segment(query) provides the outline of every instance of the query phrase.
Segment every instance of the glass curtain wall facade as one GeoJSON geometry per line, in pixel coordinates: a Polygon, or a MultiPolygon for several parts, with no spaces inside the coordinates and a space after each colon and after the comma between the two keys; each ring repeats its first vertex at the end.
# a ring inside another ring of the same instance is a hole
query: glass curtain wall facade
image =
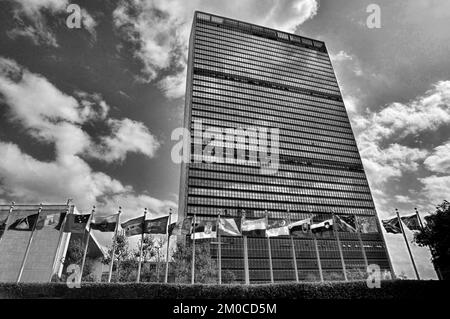
{"type": "MultiPolygon", "coordinates": [[[[325,281],[343,279],[343,266],[336,236],[339,237],[348,278],[365,272],[366,264],[378,264],[382,270],[391,271],[390,261],[367,180],[335,75],[324,42],[318,41],[197,11],[194,18],[190,41],[184,126],[191,131],[191,160],[198,144],[204,148],[208,141],[194,137],[194,123],[201,123],[203,131],[212,127],[217,129],[259,127],[279,129],[278,170],[271,174],[262,174],[258,164],[197,161],[192,160],[182,165],[180,192],[180,217],[196,215],[197,220],[215,220],[220,209],[223,217],[239,218],[244,209],[248,218],[262,218],[268,210],[269,220],[284,219],[294,222],[313,216],[313,224],[332,218],[332,214],[355,221],[360,232],[326,232],[318,234],[303,233],[293,238],[299,280],[320,280],[320,267],[325,281]]],[[[296,280],[290,237],[271,238],[274,281],[296,280]]],[[[248,237],[250,283],[269,282],[270,278],[267,239],[260,237],[248,237]]],[[[222,272],[232,271],[238,281],[244,281],[243,237],[222,237],[222,272]]],[[[213,256],[217,253],[215,245],[211,245],[213,256]]],[[[249,139],[245,145],[252,145],[249,139]]],[[[244,156],[250,156],[248,149],[244,156]]]]}

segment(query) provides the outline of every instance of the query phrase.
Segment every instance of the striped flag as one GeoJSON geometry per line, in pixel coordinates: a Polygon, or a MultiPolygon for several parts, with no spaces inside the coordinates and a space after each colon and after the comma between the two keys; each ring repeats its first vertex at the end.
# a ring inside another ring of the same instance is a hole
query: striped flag
{"type": "Polygon", "coordinates": [[[267,226],[266,235],[267,237],[288,236],[290,235],[288,224],[286,220],[282,219],[280,220],[275,220],[270,222],[267,226]]]}
{"type": "Polygon", "coordinates": [[[266,218],[262,218],[253,220],[248,220],[243,218],[242,220],[241,227],[241,231],[243,235],[252,236],[265,236],[265,231],[267,228],[267,220],[266,218]]]}
{"type": "Polygon", "coordinates": [[[144,224],[144,233],[157,234],[166,234],[167,230],[167,227],[169,216],[164,216],[166,217],[162,217],[150,220],[146,220],[144,224]]]}
{"type": "Polygon", "coordinates": [[[114,232],[116,228],[117,222],[117,215],[113,215],[109,216],[99,217],[95,216],[94,222],[93,220],[90,225],[92,230],[97,230],[101,232],[114,232]]]}
{"type": "Polygon", "coordinates": [[[141,235],[143,232],[144,216],[141,216],[127,221],[121,224],[121,225],[125,232],[125,237],[129,237],[137,235],[141,235]]]}
{"type": "MultiPolygon", "coordinates": [[[[193,232],[195,232],[195,237],[196,241],[198,239],[215,238],[217,237],[216,222],[210,221],[201,221],[195,225],[193,232]]],[[[191,234],[191,239],[194,239],[194,234],[191,234]]]]}
{"type": "Polygon", "coordinates": [[[221,235],[230,236],[241,236],[241,233],[238,227],[238,224],[235,219],[231,218],[220,218],[219,221],[219,231],[221,235]]]}
{"type": "Polygon", "coordinates": [[[91,215],[89,214],[68,214],[66,217],[66,221],[64,227],[64,232],[77,233],[82,233],[85,231],[86,225],[88,222],[91,215]]]}
{"type": "Polygon", "coordinates": [[[183,219],[169,225],[169,236],[173,235],[177,236],[178,235],[186,235],[190,233],[191,232],[192,224],[192,217],[188,217],[183,219]]]}
{"type": "Polygon", "coordinates": [[[398,218],[396,217],[393,218],[388,220],[382,220],[382,223],[386,231],[386,232],[396,234],[402,233],[398,218]]]}
{"type": "Polygon", "coordinates": [[[421,226],[417,215],[415,213],[414,215],[401,217],[401,219],[406,226],[411,230],[421,230],[421,226]]]}
{"type": "Polygon", "coordinates": [[[314,224],[312,224],[310,228],[312,232],[320,232],[324,231],[331,230],[333,226],[333,220],[331,219],[330,219],[314,224]]]}
{"type": "Polygon", "coordinates": [[[307,219],[302,220],[291,223],[288,226],[290,233],[290,235],[297,236],[307,233],[309,231],[311,222],[311,218],[307,218],[307,219]]]}
{"type": "Polygon", "coordinates": [[[344,216],[335,215],[336,225],[336,230],[342,232],[348,232],[355,233],[356,231],[356,222],[355,217],[354,215],[350,215],[344,216]]]}

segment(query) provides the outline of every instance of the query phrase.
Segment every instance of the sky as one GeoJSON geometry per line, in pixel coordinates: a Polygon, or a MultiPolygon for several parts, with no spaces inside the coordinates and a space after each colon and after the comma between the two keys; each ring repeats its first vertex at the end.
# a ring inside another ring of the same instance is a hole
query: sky
{"type": "MultiPolygon", "coordinates": [[[[71,13],[68,0],[7,0],[0,3],[0,203],[64,203],[71,197],[80,211],[89,212],[95,204],[97,214],[105,215],[116,212],[121,205],[124,220],[142,214],[144,206],[150,210],[149,218],[158,217],[177,210],[180,167],[171,161],[170,152],[176,141],[171,141],[171,131],[182,126],[188,40],[194,10],[205,11],[325,41],[339,82],[380,218],[392,218],[397,207],[402,215],[412,214],[416,206],[422,217],[435,210],[436,205],[449,198],[450,182],[450,35],[450,2],[435,0],[389,1],[333,0],[181,0],[77,1],[82,17],[81,28],[68,28],[66,21],[71,13]],[[366,22],[371,13],[366,10],[371,3],[380,7],[380,28],[369,28],[366,22]]],[[[402,236],[384,233],[396,273],[403,273],[413,279],[414,274],[402,236]]],[[[427,248],[411,245],[422,278],[436,278],[427,248]]],[[[99,234],[101,241],[108,243],[108,235],[99,234]]],[[[408,232],[410,242],[413,234],[408,232]]]]}

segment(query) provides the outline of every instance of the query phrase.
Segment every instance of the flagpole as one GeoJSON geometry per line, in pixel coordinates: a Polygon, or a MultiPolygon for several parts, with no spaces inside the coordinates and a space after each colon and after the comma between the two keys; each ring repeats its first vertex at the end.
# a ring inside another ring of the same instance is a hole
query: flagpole
{"type": "Polygon", "coordinates": [[[219,228],[220,226],[220,222],[221,210],[219,210],[218,215],[218,217],[216,229],[218,240],[218,275],[219,285],[223,284],[222,283],[222,270],[221,245],[221,233],[219,228]]]}
{"type": "Polygon", "coordinates": [[[191,284],[194,284],[195,280],[195,237],[196,219],[196,215],[194,212],[193,223],[192,233],[193,237],[192,248],[191,268],[191,284]]]}
{"type": "Polygon", "coordinates": [[[113,238],[113,244],[111,254],[111,259],[109,267],[109,271],[108,282],[109,284],[111,282],[113,267],[115,252],[116,243],[118,230],[119,225],[120,221],[120,215],[122,211],[122,207],[119,206],[119,210],[117,215],[115,232],[113,238]]]}
{"type": "Polygon", "coordinates": [[[367,272],[368,265],[368,261],[365,249],[361,236],[361,231],[360,233],[359,229],[356,229],[357,234],[360,246],[361,246],[362,253],[365,264],[366,270],[367,272]]]}
{"type": "MultiPolygon", "coordinates": [[[[294,267],[295,275],[296,282],[299,282],[298,269],[298,267],[296,257],[295,246],[293,236],[289,229],[289,234],[291,243],[292,255],[294,267]]],[[[291,224],[290,211],[288,208],[287,213],[288,224],[291,224]]]]}
{"type": "Polygon", "coordinates": [[[313,238],[313,240],[315,248],[317,261],[319,272],[321,282],[324,282],[323,271],[322,269],[320,256],[319,252],[317,239],[315,235],[316,234],[312,234],[313,238]]]}
{"type": "Polygon", "coordinates": [[[403,235],[410,257],[415,273],[418,281],[420,278],[415,262],[409,245],[402,223],[399,213],[398,209],[396,208],[395,210],[397,215],[398,221],[403,235]]]}
{"type": "MultiPolygon", "coordinates": [[[[245,235],[243,235],[243,239],[244,257],[244,270],[245,280],[245,284],[249,285],[250,283],[249,276],[249,272],[248,253],[248,247],[247,236],[245,235]]],[[[241,221],[241,230],[242,228],[242,224],[245,219],[245,212],[246,211],[242,212],[241,221]]]]}
{"type": "MultiPolygon", "coordinates": [[[[268,253],[269,259],[269,265],[271,282],[273,285],[274,281],[273,267],[272,260],[271,245],[270,238],[269,236],[266,236],[267,238],[268,253]]],[[[266,225],[268,225],[268,218],[269,214],[267,210],[265,211],[266,225]]]]}
{"type": "Polygon", "coordinates": [[[84,252],[82,262],[80,273],[80,280],[79,282],[81,283],[86,259],[88,248],[89,243],[91,234],[91,226],[93,219],[94,221],[95,208],[97,207],[93,206],[92,212],[90,217],[88,233],[88,236],[86,240],[84,252]]]}
{"type": "Polygon", "coordinates": [[[173,208],[170,208],[169,213],[169,217],[167,225],[167,230],[166,228],[167,234],[167,243],[166,254],[166,258],[165,277],[165,281],[163,281],[167,284],[168,283],[169,257],[169,249],[170,235],[168,230],[171,223],[172,209],[173,208]]]}
{"type": "Polygon", "coordinates": [[[32,232],[29,239],[24,257],[22,261],[21,267],[17,278],[17,283],[19,283],[21,279],[24,269],[28,256],[34,236],[36,226],[39,220],[39,216],[42,210],[42,203],[41,203],[39,208],[37,216],[32,229],[32,232]]]}
{"type": "MultiPolygon", "coordinates": [[[[67,205],[66,212],[66,216],[65,214],[64,219],[61,224],[60,222],[62,221],[58,220],[58,224],[60,224],[59,235],[58,243],[53,261],[52,268],[50,275],[49,282],[51,282],[52,278],[55,273],[57,260],[58,255],[59,255],[62,238],[64,231],[65,223],[67,219],[67,215],[69,214],[70,210],[70,204],[72,200],[73,199],[68,199],[67,202],[66,207],[67,205]]],[[[57,270],[55,274],[58,274],[57,270]]],[[[60,214],[60,219],[61,217],[61,212],[60,214]]]]}
{"type": "Polygon", "coordinates": [[[145,220],[147,213],[147,208],[145,208],[144,212],[144,216],[142,225],[141,242],[140,247],[140,251],[138,267],[137,281],[135,282],[139,283],[140,281],[141,271],[141,267],[143,251],[144,232],[145,224],[145,220]]]}
{"type": "Polygon", "coordinates": [[[335,227],[335,219],[334,212],[332,212],[332,226],[333,232],[335,236],[338,246],[338,248],[340,256],[343,272],[345,281],[348,281],[347,273],[346,269],[345,262],[341,245],[340,239],[335,227]]]}
{"type": "Polygon", "coordinates": [[[0,243],[3,237],[4,237],[8,227],[7,228],[8,224],[8,221],[13,211],[15,204],[14,200],[13,202],[12,200],[11,204],[8,214],[7,218],[6,219],[5,224],[4,228],[5,226],[2,236],[0,238],[0,243]]]}

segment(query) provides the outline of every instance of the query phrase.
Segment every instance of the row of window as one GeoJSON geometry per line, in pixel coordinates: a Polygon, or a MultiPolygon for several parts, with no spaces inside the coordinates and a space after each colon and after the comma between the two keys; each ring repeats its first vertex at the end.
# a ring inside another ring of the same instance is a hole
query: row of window
{"type": "MultiPolygon", "coordinates": [[[[327,181],[334,176],[338,177],[353,178],[355,179],[355,183],[359,180],[367,181],[364,171],[352,171],[340,169],[332,169],[323,167],[319,167],[307,165],[290,165],[281,163],[279,166],[278,171],[276,176],[281,176],[286,178],[301,179],[309,173],[310,174],[321,176],[322,174],[324,177],[324,181],[327,181]]],[[[256,167],[241,166],[235,165],[213,164],[207,164],[194,163],[190,164],[190,169],[196,169],[243,174],[247,174],[260,175],[260,168],[256,167]]]]}
{"type": "Polygon", "coordinates": [[[319,74],[315,74],[310,72],[305,72],[305,68],[309,69],[311,68],[307,65],[302,69],[298,69],[291,66],[287,66],[279,65],[282,63],[276,64],[272,63],[266,59],[259,58],[259,59],[243,53],[242,54],[238,53],[225,52],[227,49],[218,50],[220,49],[212,50],[215,48],[203,49],[203,46],[198,45],[199,48],[196,49],[194,56],[195,60],[200,58],[217,62],[228,64],[251,66],[256,69],[260,69],[263,67],[272,72],[280,75],[289,76],[302,80],[306,80],[309,82],[321,84],[334,88],[338,87],[336,79],[330,76],[323,76],[319,74]],[[224,54],[218,51],[224,51],[224,54]]]}
{"type": "MultiPolygon", "coordinates": [[[[330,143],[313,141],[305,139],[292,138],[279,135],[279,149],[290,149],[294,150],[301,149],[306,149],[302,146],[310,147],[314,147],[313,151],[322,153],[331,153],[336,155],[340,155],[354,157],[359,157],[358,153],[358,149],[354,146],[343,144],[330,143]],[[339,150],[345,151],[340,154],[339,150]]],[[[267,148],[273,142],[273,138],[268,140],[260,138],[244,136],[237,136],[231,135],[231,141],[227,141],[229,137],[223,134],[222,140],[226,139],[226,142],[222,143],[216,139],[215,144],[216,145],[226,148],[244,150],[249,150],[258,151],[258,145],[267,145],[267,148]]],[[[193,130],[192,129],[191,141],[196,144],[200,144],[202,141],[196,141],[193,130]]],[[[209,141],[205,141],[204,143],[209,143],[209,141]]]]}
{"type": "Polygon", "coordinates": [[[350,198],[366,200],[371,200],[370,192],[366,192],[344,191],[335,189],[333,190],[315,187],[313,188],[298,188],[300,187],[293,188],[278,186],[253,184],[247,183],[237,184],[239,183],[231,183],[209,180],[196,180],[190,179],[188,185],[193,190],[192,194],[207,196],[210,192],[213,197],[215,192],[229,191],[233,192],[238,191],[245,192],[242,196],[247,196],[249,192],[280,194],[307,196],[323,196],[327,197],[350,198]]]}
{"type": "MultiPolygon", "coordinates": [[[[331,190],[337,190],[349,192],[355,192],[370,193],[370,189],[366,186],[343,184],[339,184],[320,182],[314,182],[306,180],[296,180],[268,177],[251,176],[252,178],[242,178],[242,182],[230,181],[227,179],[219,179],[211,175],[213,174],[205,174],[212,178],[193,178],[198,175],[204,175],[199,173],[208,173],[203,171],[197,171],[193,170],[189,172],[189,185],[220,188],[237,189],[241,189],[245,186],[264,190],[269,185],[285,185],[284,189],[288,190],[292,187],[299,188],[313,188],[331,190]]],[[[215,176],[219,177],[219,173],[215,176]]]]}
{"type": "MultiPolygon", "coordinates": [[[[313,111],[330,115],[347,120],[347,115],[345,109],[342,105],[338,106],[332,105],[328,103],[319,103],[311,101],[301,94],[294,94],[293,92],[285,91],[237,82],[229,81],[208,77],[202,77],[202,80],[197,80],[198,75],[194,76],[193,84],[194,88],[198,86],[206,87],[223,90],[246,93],[253,96],[260,100],[261,97],[266,98],[270,98],[273,100],[265,106],[268,108],[280,109],[286,112],[294,113],[298,110],[302,110],[313,111]]],[[[249,100],[253,100],[253,97],[249,100]]]]}
{"type": "Polygon", "coordinates": [[[229,41],[233,41],[238,44],[251,43],[253,47],[260,48],[267,51],[286,56],[289,55],[296,57],[300,57],[313,59],[324,64],[331,64],[327,54],[311,50],[304,48],[300,48],[296,46],[263,39],[234,31],[216,28],[209,26],[199,26],[196,30],[196,35],[206,35],[208,38],[214,35],[217,39],[221,39],[225,38],[229,41]]]}
{"type": "Polygon", "coordinates": [[[224,72],[228,74],[243,76],[261,80],[268,81],[279,84],[298,88],[306,90],[321,92],[322,94],[326,94],[338,96],[340,94],[335,91],[321,88],[317,86],[311,85],[307,85],[301,84],[296,81],[292,80],[292,77],[285,77],[281,76],[273,75],[265,71],[252,70],[246,67],[242,66],[234,66],[228,65],[221,63],[217,63],[204,60],[200,62],[195,60],[194,64],[194,68],[200,68],[205,69],[211,71],[220,72],[224,72]]]}
{"type": "Polygon", "coordinates": [[[349,122],[341,119],[337,120],[331,116],[325,116],[321,114],[307,111],[302,111],[295,114],[290,113],[286,114],[286,113],[274,110],[266,109],[258,106],[261,105],[265,105],[257,101],[247,101],[242,99],[251,97],[244,93],[227,91],[196,86],[192,96],[198,96],[198,93],[205,93],[215,98],[213,101],[217,101],[221,100],[222,96],[234,96],[235,100],[241,98],[241,102],[246,104],[240,104],[228,103],[222,100],[220,107],[216,107],[215,105],[197,105],[193,105],[198,108],[209,109],[215,112],[222,112],[234,114],[241,114],[245,112],[242,116],[248,117],[253,116],[257,116],[260,114],[266,117],[277,118],[284,122],[288,119],[296,119],[303,122],[304,121],[316,122],[322,124],[328,124],[332,126],[337,126],[349,129],[351,129],[349,122]]]}
{"type": "Polygon", "coordinates": [[[263,217],[266,209],[270,211],[271,217],[280,219],[287,218],[287,212],[289,209],[289,215],[292,221],[298,220],[302,220],[311,216],[311,212],[315,212],[327,214],[331,214],[332,212],[344,214],[362,215],[367,216],[377,214],[374,208],[342,207],[337,206],[333,207],[313,205],[298,205],[282,203],[278,203],[270,207],[266,207],[267,202],[263,203],[265,205],[260,205],[255,202],[237,201],[233,201],[234,205],[219,205],[215,202],[209,205],[204,205],[200,206],[191,204],[187,206],[186,212],[190,215],[198,214],[196,216],[206,215],[213,216],[217,216],[219,210],[226,211],[226,216],[235,217],[241,217],[241,209],[253,211],[257,215],[263,217]],[[262,207],[255,207],[257,204],[262,207]]]}
{"type": "MultiPolygon", "coordinates": [[[[285,129],[286,125],[280,125],[280,136],[288,136],[298,138],[302,138],[320,140],[329,141],[327,142],[355,145],[355,141],[352,136],[354,135],[344,134],[334,131],[329,131],[307,127],[298,127],[285,129]]],[[[204,118],[201,119],[193,118],[191,123],[190,130],[194,130],[194,120],[200,121],[204,124],[216,127],[243,129],[253,129],[255,124],[265,126],[267,123],[262,122],[250,123],[244,119],[226,119],[204,118]]]]}
{"type": "MultiPolygon", "coordinates": [[[[293,133],[289,131],[279,130],[279,141],[282,142],[294,144],[303,144],[322,147],[346,150],[357,152],[358,150],[354,141],[352,144],[351,141],[346,139],[339,139],[326,136],[315,135],[304,133],[293,133]]],[[[215,125],[212,127],[221,129],[228,134],[234,134],[235,139],[231,139],[231,141],[235,140],[236,142],[243,143],[253,143],[253,138],[248,137],[254,131],[256,135],[256,129],[250,125],[247,126],[231,127],[224,125],[226,123],[220,123],[220,125],[215,125]]],[[[191,138],[194,138],[195,131],[200,129],[194,129],[195,122],[191,122],[190,131],[191,129],[191,138]]],[[[211,127],[202,122],[202,132],[211,127]]],[[[259,140],[262,140],[260,136],[259,140]]]]}
{"type": "Polygon", "coordinates": [[[225,47],[222,45],[210,42],[206,45],[203,44],[207,41],[197,41],[195,49],[195,54],[202,53],[210,56],[235,57],[247,59],[247,62],[256,62],[268,64],[273,68],[290,72],[295,72],[295,74],[302,75],[312,79],[313,80],[323,80],[330,84],[337,84],[334,74],[327,73],[323,73],[318,70],[284,59],[271,57],[256,51],[250,51],[237,46],[229,46],[225,47]]]}
{"type": "MultiPolygon", "coordinates": [[[[360,201],[371,201],[372,199],[369,193],[351,193],[347,192],[313,189],[299,188],[286,191],[280,187],[272,186],[262,186],[255,190],[246,188],[238,190],[203,188],[193,187],[190,185],[188,192],[189,195],[214,197],[241,198],[257,200],[271,200],[275,201],[309,203],[314,201],[320,204],[332,204],[335,199],[352,199],[360,201]]],[[[254,188],[258,188],[256,184],[254,188]]],[[[364,203],[363,207],[368,203],[364,203]]],[[[357,206],[361,206],[359,203],[357,206]]]]}
{"type": "MultiPolygon", "coordinates": [[[[192,110],[191,113],[193,119],[201,120],[206,119],[216,119],[222,121],[228,121],[248,124],[252,124],[257,126],[277,128],[284,130],[299,131],[297,130],[311,132],[310,128],[336,133],[336,134],[329,133],[329,135],[336,136],[343,136],[349,139],[354,137],[350,128],[347,128],[322,124],[310,121],[300,122],[296,120],[275,121],[274,117],[268,116],[257,115],[245,117],[231,115],[212,112],[208,112],[196,110],[192,110]]],[[[195,92],[195,95],[204,98],[211,98],[211,94],[195,92]]],[[[224,100],[227,100],[227,97],[223,97],[224,100]]]]}
{"type": "Polygon", "coordinates": [[[191,169],[189,172],[189,178],[196,177],[208,180],[220,180],[234,182],[241,182],[276,185],[286,185],[296,187],[313,187],[331,189],[339,189],[349,191],[360,191],[367,192],[368,188],[367,183],[363,180],[340,177],[329,176],[329,177],[318,175],[317,176],[308,174],[297,174],[297,179],[291,178],[287,178],[279,172],[276,175],[270,176],[260,174],[258,175],[250,175],[215,172],[191,169]]]}
{"type": "Polygon", "coordinates": [[[324,48],[324,42],[313,40],[295,35],[291,34],[290,35],[277,31],[253,25],[250,28],[244,27],[245,23],[227,19],[223,21],[223,25],[217,25],[216,23],[210,24],[204,21],[197,20],[198,22],[195,29],[213,30],[218,31],[229,32],[229,34],[234,34],[257,41],[265,41],[265,45],[284,48],[287,50],[291,50],[302,51],[312,56],[322,57],[324,60],[328,57],[324,48]],[[276,41],[277,37],[286,40],[290,40],[290,42],[282,42],[276,41]],[[237,25],[239,25],[238,30],[236,30],[237,25]]]}
{"type": "MultiPolygon", "coordinates": [[[[276,205],[281,203],[302,204],[309,204],[324,205],[357,207],[374,208],[373,202],[371,200],[370,196],[364,200],[346,199],[330,197],[316,197],[322,194],[310,195],[293,196],[273,194],[257,193],[237,192],[221,190],[201,189],[192,188],[188,190],[188,204],[209,205],[215,204],[219,206],[230,206],[225,204],[235,202],[238,206],[242,199],[248,200],[259,201],[256,205],[266,206],[276,205]],[[262,203],[262,201],[266,201],[266,203],[262,203]]],[[[342,195],[349,195],[345,193],[342,195]]],[[[356,195],[351,198],[357,197],[356,195]]]]}
{"type": "Polygon", "coordinates": [[[244,71],[250,74],[258,74],[270,78],[275,79],[288,80],[300,87],[302,87],[300,84],[311,87],[324,89],[337,94],[340,92],[338,87],[329,85],[329,83],[322,84],[317,81],[299,76],[293,73],[283,72],[262,64],[254,65],[256,64],[245,63],[245,61],[240,61],[236,59],[223,59],[197,54],[194,59],[194,63],[211,65],[214,66],[222,66],[226,69],[239,70],[244,71]]]}
{"type": "MultiPolygon", "coordinates": [[[[254,165],[259,163],[257,162],[275,161],[275,157],[266,156],[257,158],[253,157],[247,152],[244,154],[246,158],[243,158],[236,153],[233,154],[233,157],[229,158],[226,157],[225,153],[221,152],[217,152],[217,148],[213,148],[210,154],[204,154],[201,152],[193,152],[191,160],[204,163],[226,163],[235,164],[237,159],[243,161],[243,165],[251,161],[254,165]]],[[[324,160],[344,163],[351,165],[363,165],[359,157],[348,157],[340,155],[340,156],[329,155],[328,153],[315,153],[310,150],[304,151],[300,150],[296,151],[287,149],[281,149],[276,153],[281,156],[300,157],[313,160],[324,160]]],[[[272,167],[276,164],[272,163],[272,167]]],[[[279,162],[277,156],[277,163],[279,162]]],[[[305,146],[304,148],[309,148],[305,146]]]]}
{"type": "Polygon", "coordinates": [[[321,97],[314,96],[309,94],[304,94],[299,92],[276,88],[259,85],[251,84],[246,81],[241,81],[234,79],[233,80],[220,78],[216,76],[197,74],[194,73],[193,80],[201,80],[207,82],[213,82],[228,86],[245,88],[257,95],[264,97],[272,98],[276,97],[275,101],[279,100],[290,101],[298,103],[306,103],[306,104],[345,113],[345,108],[343,102],[321,97]]]}
{"type": "MultiPolygon", "coordinates": [[[[258,152],[260,154],[263,146],[260,139],[259,145],[242,143],[224,143],[222,134],[222,140],[215,139],[210,141],[206,139],[198,141],[193,138],[192,147],[197,144],[202,146],[201,150],[204,150],[206,146],[210,147],[211,155],[221,157],[245,159],[247,158],[257,160],[258,152]]],[[[357,159],[359,164],[359,153],[355,150],[345,150],[345,147],[340,147],[341,150],[334,148],[326,148],[315,145],[311,146],[303,142],[295,144],[279,142],[277,146],[273,144],[266,144],[266,148],[268,152],[291,156],[304,156],[305,152],[312,152],[308,157],[315,156],[313,153],[328,155],[335,155],[340,157],[344,157],[352,159],[357,159]]],[[[195,153],[195,149],[193,149],[191,153],[195,153]]],[[[207,155],[199,153],[196,155],[207,155]]]]}
{"type": "Polygon", "coordinates": [[[319,72],[323,75],[333,76],[333,70],[331,65],[326,65],[317,60],[304,58],[306,56],[296,55],[292,55],[276,52],[275,51],[239,41],[233,40],[229,38],[222,38],[216,35],[206,35],[203,33],[196,36],[194,50],[198,44],[201,44],[207,46],[215,44],[217,48],[244,49],[248,48],[249,53],[258,54],[266,54],[267,60],[282,61],[300,67],[305,67],[307,64],[309,71],[319,72]]]}
{"type": "Polygon", "coordinates": [[[230,104],[230,107],[250,106],[257,107],[255,108],[248,109],[255,113],[275,114],[281,116],[302,118],[301,115],[322,121],[328,119],[333,120],[332,125],[345,126],[349,127],[349,121],[343,116],[338,117],[333,115],[311,111],[311,108],[303,108],[297,105],[296,109],[290,109],[296,111],[293,113],[283,112],[284,106],[278,107],[279,104],[284,105],[283,101],[276,101],[279,103],[263,103],[271,100],[266,98],[261,98],[253,92],[249,90],[243,89],[226,90],[222,88],[211,88],[198,85],[194,87],[194,92],[201,92],[214,94],[216,95],[214,100],[221,104],[221,106],[227,106],[230,104]],[[238,103],[226,103],[220,98],[223,96],[227,96],[235,99],[238,103]]]}

